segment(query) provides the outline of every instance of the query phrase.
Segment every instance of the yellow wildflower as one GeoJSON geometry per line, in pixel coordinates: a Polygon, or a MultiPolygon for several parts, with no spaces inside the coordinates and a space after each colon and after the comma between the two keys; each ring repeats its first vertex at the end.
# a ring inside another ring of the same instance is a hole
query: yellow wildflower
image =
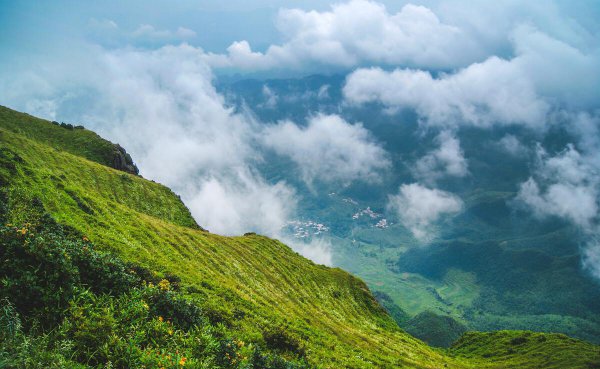
{"type": "Polygon", "coordinates": [[[166,279],[162,279],[158,284],[159,289],[166,291],[170,289],[170,282],[166,279]]]}
{"type": "Polygon", "coordinates": [[[164,320],[162,316],[159,316],[158,319],[160,322],[164,322],[162,321],[164,320]]]}

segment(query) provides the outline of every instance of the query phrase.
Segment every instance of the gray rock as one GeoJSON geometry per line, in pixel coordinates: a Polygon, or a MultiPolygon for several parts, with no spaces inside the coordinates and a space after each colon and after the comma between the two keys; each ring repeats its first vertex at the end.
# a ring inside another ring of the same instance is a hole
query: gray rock
{"type": "Polygon", "coordinates": [[[114,145],[112,168],[136,175],[138,175],[139,171],[137,167],[133,162],[132,158],[126,151],[123,147],[118,144],[114,145]]]}

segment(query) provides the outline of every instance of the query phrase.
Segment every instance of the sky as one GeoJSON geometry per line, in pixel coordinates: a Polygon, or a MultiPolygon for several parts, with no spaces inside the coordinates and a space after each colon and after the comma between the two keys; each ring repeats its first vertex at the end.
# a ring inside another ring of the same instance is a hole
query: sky
{"type": "MultiPolygon", "coordinates": [[[[255,231],[282,238],[281,229],[294,216],[300,199],[292,183],[267,181],[258,169],[268,150],[288,159],[298,167],[299,177],[309,188],[317,181],[334,187],[359,182],[375,185],[391,166],[391,156],[361,122],[348,121],[340,116],[307,111],[307,123],[285,121],[263,124],[250,112],[232,110],[215,88],[215,78],[232,73],[250,76],[299,76],[321,73],[344,73],[343,104],[354,106],[375,103],[390,114],[409,108],[417,114],[421,128],[435,133],[435,148],[409,165],[415,179],[389,194],[388,209],[418,240],[430,241],[435,221],[462,212],[464,200],[440,187],[441,179],[474,176],[457,134],[465,127],[483,129],[518,126],[542,135],[557,124],[572,133],[575,140],[556,154],[541,146],[524,147],[517,136],[505,136],[500,142],[510,155],[531,155],[531,177],[520,185],[514,201],[535,217],[560,217],[580,228],[586,236],[582,264],[600,278],[600,21],[600,4],[596,1],[373,1],[361,0],[339,1],[116,1],[94,2],[68,1],[0,1],[0,104],[41,117],[80,123],[125,146],[131,152],[145,177],[164,183],[180,194],[200,224],[217,233],[234,234],[255,231]]],[[[286,239],[295,249],[320,263],[333,264],[330,245],[322,241],[310,246],[286,239]]],[[[276,95],[268,103],[277,104],[276,95]]]]}

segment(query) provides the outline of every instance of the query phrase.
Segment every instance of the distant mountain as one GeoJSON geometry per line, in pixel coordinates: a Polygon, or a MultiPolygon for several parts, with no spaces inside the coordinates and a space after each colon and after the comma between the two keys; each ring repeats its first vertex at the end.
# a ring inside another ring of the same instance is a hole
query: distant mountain
{"type": "MultiPolygon", "coordinates": [[[[420,129],[416,114],[410,111],[388,112],[376,105],[352,106],[344,103],[341,90],[344,84],[344,76],[313,76],[299,79],[249,80],[220,84],[219,88],[231,105],[241,109],[246,105],[265,123],[289,118],[301,125],[306,123],[307,112],[336,113],[351,123],[362,122],[392,157],[393,168],[384,174],[381,183],[354,183],[348,186],[317,182],[309,188],[298,178],[298,172],[293,165],[283,165],[285,159],[272,155],[262,170],[267,178],[284,179],[297,187],[303,199],[298,217],[324,224],[330,231],[318,236],[332,242],[334,249],[334,263],[364,279],[370,288],[387,296],[399,308],[412,317],[427,311],[452,318],[473,330],[523,329],[546,332],[558,332],[600,343],[600,283],[582,269],[580,248],[583,238],[576,228],[559,219],[536,219],[519,207],[515,200],[520,184],[529,178],[538,141],[551,155],[560,152],[574,138],[562,128],[551,127],[543,136],[523,128],[509,127],[488,129],[462,128],[455,133],[468,164],[468,174],[462,177],[446,177],[438,179],[435,186],[458,195],[465,202],[463,211],[451,219],[444,219],[436,225],[434,238],[424,245],[387,210],[388,195],[397,193],[399,185],[416,181],[414,166],[416,161],[437,148],[434,132],[420,129]],[[507,138],[519,144],[510,153],[505,146],[507,138]],[[358,216],[368,208],[377,216],[358,216]]],[[[379,300],[386,306],[390,307],[390,300],[379,300]]],[[[407,322],[403,317],[397,322],[402,326],[407,322]]],[[[424,339],[434,332],[416,336],[424,339]]]]}

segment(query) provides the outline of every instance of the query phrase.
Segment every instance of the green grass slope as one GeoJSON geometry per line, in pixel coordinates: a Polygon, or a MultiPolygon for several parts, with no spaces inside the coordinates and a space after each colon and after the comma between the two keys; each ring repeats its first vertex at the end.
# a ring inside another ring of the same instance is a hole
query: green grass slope
{"type": "Polygon", "coordinates": [[[412,335],[421,339],[431,345],[437,347],[448,347],[452,344],[467,331],[467,327],[451,317],[439,315],[429,311],[425,311],[416,315],[401,325],[405,330],[412,335]]]}
{"type": "Polygon", "coordinates": [[[503,363],[503,367],[524,369],[531,368],[600,368],[600,347],[586,342],[571,338],[562,334],[535,333],[524,331],[499,331],[495,332],[468,332],[450,347],[450,353],[455,356],[469,359],[475,361],[480,361],[479,367],[486,368],[490,366],[489,362],[503,363]]]}
{"type": "Polygon", "coordinates": [[[112,165],[114,145],[93,132],[86,129],[66,129],[55,125],[47,124],[49,122],[23,113],[17,114],[12,110],[6,107],[0,106],[0,120],[2,128],[19,134],[19,135],[37,140],[42,141],[48,146],[56,148],[108,166],[112,165]]]}
{"type": "MultiPolygon", "coordinates": [[[[58,222],[83,234],[103,250],[108,251],[129,262],[135,262],[160,273],[178,275],[186,295],[201,302],[201,308],[212,319],[247,342],[265,341],[273,330],[284,332],[283,337],[299,344],[308,362],[320,368],[400,368],[479,367],[484,361],[487,366],[507,367],[505,360],[518,360],[510,356],[496,362],[477,357],[473,360],[432,348],[402,331],[376,301],[362,281],[339,269],[317,265],[299,255],[278,241],[256,235],[225,237],[205,232],[197,227],[188,210],[171,190],[151,181],[107,167],[93,147],[98,137],[85,130],[72,130],[66,137],[62,128],[24,114],[2,109],[0,123],[0,187],[6,189],[2,205],[9,209],[7,222],[20,225],[30,221],[35,208],[41,206],[58,222]]],[[[580,346],[572,346],[576,353],[580,346]]]]}

